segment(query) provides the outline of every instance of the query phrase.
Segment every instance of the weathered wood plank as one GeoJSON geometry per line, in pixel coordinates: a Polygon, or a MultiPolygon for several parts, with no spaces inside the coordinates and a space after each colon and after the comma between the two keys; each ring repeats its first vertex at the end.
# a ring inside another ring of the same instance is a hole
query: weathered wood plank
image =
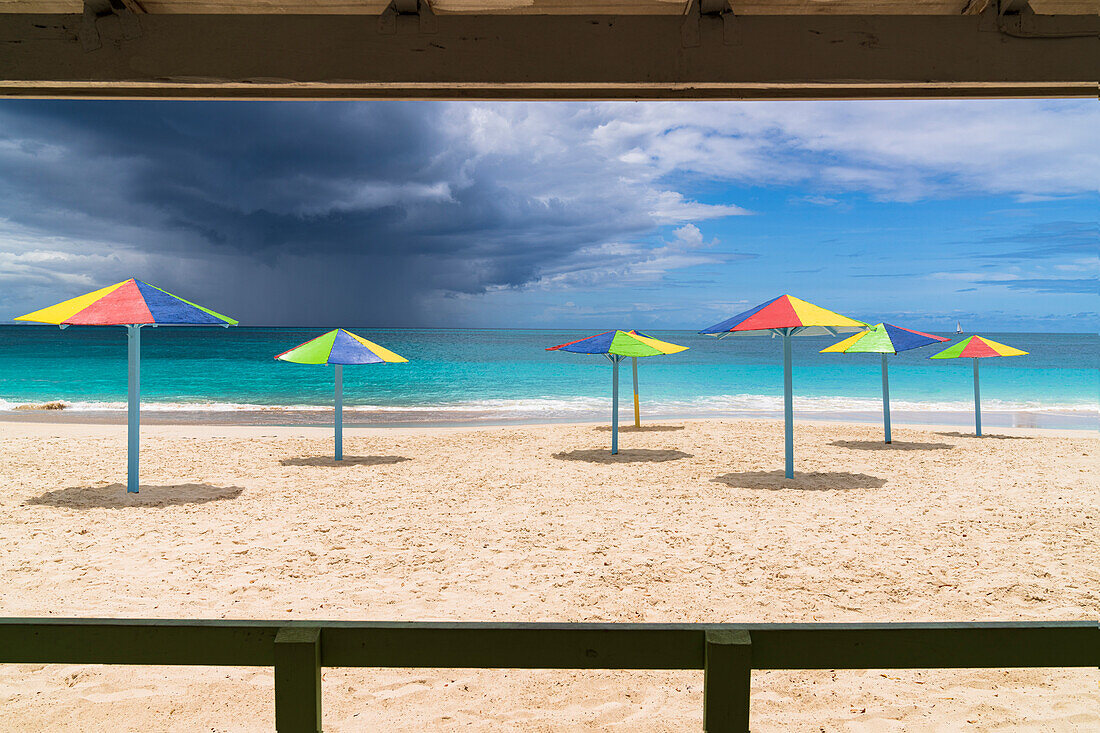
{"type": "MultiPolygon", "coordinates": [[[[683,15],[688,0],[431,0],[435,13],[566,15],[683,15]]],[[[910,0],[906,3],[887,0],[731,0],[734,12],[740,15],[960,15],[973,0],[910,0]]],[[[390,3],[385,0],[141,0],[141,7],[148,13],[183,14],[357,14],[377,15],[390,3]]],[[[35,13],[80,13],[83,5],[82,0],[0,0],[0,12],[35,13]]],[[[1031,0],[1030,5],[1035,13],[1053,15],[1098,14],[1097,0],[1031,0]]]]}
{"type": "Polygon", "coordinates": [[[277,733],[320,733],[322,728],[321,677],[321,629],[316,627],[285,627],[278,630],[274,640],[275,717],[277,733]]]}
{"type": "Polygon", "coordinates": [[[750,632],[745,630],[728,631],[709,631],[705,633],[704,710],[704,730],[708,733],[749,733],[752,644],[750,632]]]}
{"type": "Polygon", "coordinates": [[[388,622],[59,619],[0,619],[0,662],[272,666],[275,638],[281,628],[323,628],[320,652],[323,667],[432,667],[606,669],[704,669],[706,632],[749,632],[752,639],[753,669],[982,668],[1100,666],[1100,626],[1095,622],[929,624],[541,624],[388,622]]]}
{"type": "Polygon", "coordinates": [[[964,16],[746,16],[737,19],[737,42],[727,46],[721,20],[707,18],[700,23],[699,44],[685,48],[681,35],[682,18],[671,16],[435,16],[435,33],[379,33],[377,18],[330,15],[290,16],[139,15],[141,35],[135,38],[111,37],[111,25],[100,22],[99,47],[87,52],[81,41],[82,16],[0,14],[0,96],[383,98],[809,98],[973,96],[1096,96],[1100,74],[1100,17],[1031,17],[1026,32],[1074,36],[1039,40],[988,31],[984,17],[964,16]]]}

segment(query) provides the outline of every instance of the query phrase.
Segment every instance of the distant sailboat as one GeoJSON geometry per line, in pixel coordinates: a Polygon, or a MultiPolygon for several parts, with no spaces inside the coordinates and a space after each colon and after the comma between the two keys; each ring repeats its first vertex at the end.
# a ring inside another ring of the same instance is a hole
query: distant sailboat
{"type": "Polygon", "coordinates": [[[963,332],[961,328],[961,322],[957,321],[955,334],[962,334],[963,332]]]}

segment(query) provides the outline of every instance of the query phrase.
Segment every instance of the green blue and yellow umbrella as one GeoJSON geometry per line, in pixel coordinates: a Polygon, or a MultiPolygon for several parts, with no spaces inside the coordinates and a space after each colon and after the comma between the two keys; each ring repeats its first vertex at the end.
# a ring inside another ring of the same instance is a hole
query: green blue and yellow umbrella
{"type": "Polygon", "coordinates": [[[389,363],[405,363],[407,359],[375,343],[343,329],[336,329],[275,356],[275,360],[303,364],[325,364],[334,366],[335,394],[335,461],[343,460],[342,443],[342,366],[347,365],[389,363]]]}
{"type": "Polygon", "coordinates": [[[887,444],[892,443],[889,396],[889,385],[887,355],[951,340],[949,339],[884,323],[879,323],[838,343],[824,349],[819,353],[881,353],[883,413],[885,440],[887,444]]]}
{"type": "Polygon", "coordinates": [[[930,357],[932,359],[973,358],[973,370],[975,413],[975,430],[978,437],[982,436],[981,429],[979,371],[979,359],[988,358],[1027,355],[1027,352],[976,335],[967,338],[930,357]]]}
{"type": "Polygon", "coordinates": [[[833,312],[789,295],[782,295],[703,330],[698,333],[724,338],[732,334],[759,331],[764,331],[783,338],[784,378],[785,464],[785,478],[794,477],[793,421],[793,399],[791,337],[798,335],[836,335],[864,330],[868,324],[833,312]]]}
{"type": "Polygon", "coordinates": [[[236,326],[237,321],[174,295],[142,281],[131,278],[127,280],[19,317],[14,320],[37,322],[58,325],[63,329],[71,325],[126,326],[128,336],[128,459],[127,492],[139,493],[140,414],[140,328],[150,326],[179,325],[236,326]]]}
{"type": "Polygon", "coordinates": [[[662,341],[633,330],[629,331],[616,330],[602,333],[579,340],[547,348],[547,352],[552,350],[586,354],[603,354],[610,360],[613,366],[612,435],[612,454],[618,454],[618,372],[619,362],[628,357],[632,358],[635,418],[635,425],[640,427],[640,413],[638,387],[637,358],[643,357],[672,354],[687,350],[687,347],[662,341]]]}

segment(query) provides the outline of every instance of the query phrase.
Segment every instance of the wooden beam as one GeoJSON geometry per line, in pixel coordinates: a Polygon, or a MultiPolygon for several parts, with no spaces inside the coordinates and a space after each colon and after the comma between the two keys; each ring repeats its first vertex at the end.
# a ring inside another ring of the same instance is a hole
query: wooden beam
{"type": "Polygon", "coordinates": [[[704,728],[713,733],[743,733],[749,730],[751,673],[753,669],[838,669],[1096,667],[1100,662],[1100,626],[1095,621],[1057,622],[861,624],[621,624],[280,621],[14,618],[0,620],[0,663],[152,664],[163,665],[274,666],[276,727],[279,733],[318,733],[321,729],[321,667],[539,668],[550,669],[704,669],[704,728]]]}
{"type": "Polygon", "coordinates": [[[704,691],[704,733],[749,733],[752,660],[751,633],[745,630],[727,631],[714,631],[705,632],[704,691]]]}
{"type": "Polygon", "coordinates": [[[274,641],[275,713],[277,733],[321,733],[322,726],[321,675],[321,630],[316,627],[284,627],[277,632],[274,641]]]}
{"type": "Polygon", "coordinates": [[[750,635],[752,669],[809,669],[1091,667],[1100,666],[1100,628],[1096,621],[1045,622],[810,624],[658,624],[276,621],[225,620],[0,618],[0,663],[148,664],[234,666],[274,666],[278,634],[288,641],[300,640],[287,629],[319,629],[320,664],[325,667],[542,668],[553,669],[705,669],[706,639],[742,642],[741,632],[750,635]]]}
{"type": "Polygon", "coordinates": [[[417,32],[415,23],[390,33],[380,32],[377,16],[141,15],[138,38],[103,36],[101,47],[86,52],[80,41],[81,15],[0,14],[0,96],[219,98],[524,98],[535,99],[964,97],[1029,96],[1097,96],[1100,73],[1100,18],[1088,16],[1026,16],[1025,34],[990,31],[982,16],[738,16],[733,44],[720,17],[700,17],[698,45],[684,46],[680,16],[433,16],[434,33],[417,32]]]}
{"type": "MultiPolygon", "coordinates": [[[[587,15],[683,15],[690,0],[434,0],[433,5],[437,14],[515,14],[538,15],[572,14],[587,15]]],[[[738,15],[958,15],[966,6],[988,5],[998,0],[814,0],[731,0],[738,15]]],[[[389,0],[138,0],[145,12],[156,14],[305,14],[378,15],[389,4],[389,0]]],[[[0,13],[73,13],[81,11],[83,0],[0,0],[0,13]]],[[[1050,15],[1097,15],[1096,0],[1031,0],[1030,4],[1036,13],[1050,15]]]]}
{"type": "Polygon", "coordinates": [[[0,15],[0,95],[78,97],[327,98],[800,98],[967,96],[1096,96],[1100,64],[1100,38],[1095,17],[1031,17],[1030,33],[1058,38],[1020,38],[982,30],[976,17],[923,16],[827,17],[739,17],[740,44],[724,44],[720,19],[703,18],[699,46],[683,47],[678,16],[437,16],[435,33],[380,34],[371,16],[141,16],[141,37],[115,39],[88,53],[79,44],[80,15],[0,15]]]}

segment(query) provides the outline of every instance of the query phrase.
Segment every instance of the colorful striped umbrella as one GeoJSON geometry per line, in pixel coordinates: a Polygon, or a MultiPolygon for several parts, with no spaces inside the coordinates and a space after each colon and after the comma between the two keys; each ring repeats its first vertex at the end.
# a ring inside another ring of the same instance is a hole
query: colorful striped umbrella
{"type": "Polygon", "coordinates": [[[1027,352],[975,335],[967,338],[960,342],[952,345],[943,351],[928,357],[935,359],[973,358],[974,399],[975,403],[975,430],[978,437],[982,436],[981,429],[979,371],[979,359],[984,358],[1001,357],[1027,355],[1027,352]]]}
{"type": "Polygon", "coordinates": [[[837,335],[866,329],[868,324],[833,312],[789,295],[782,295],[699,332],[721,338],[737,333],[757,331],[768,331],[774,336],[783,336],[784,380],[785,455],[785,478],[793,478],[794,453],[793,448],[793,390],[791,356],[791,337],[798,335],[837,335]]]}
{"type": "Polygon", "coordinates": [[[342,443],[342,365],[393,363],[406,363],[407,359],[366,339],[343,329],[335,329],[278,355],[274,359],[287,362],[303,364],[327,364],[335,366],[335,461],[343,460],[342,443]]]}
{"type": "Polygon", "coordinates": [[[139,493],[140,382],[140,329],[145,326],[178,325],[213,325],[226,327],[237,325],[237,321],[181,298],[142,281],[131,278],[127,280],[19,317],[14,320],[38,322],[58,325],[63,329],[71,325],[126,326],[128,336],[128,459],[127,492],[139,493]]]}
{"type": "Polygon", "coordinates": [[[554,350],[585,354],[603,354],[610,360],[613,366],[613,375],[612,454],[618,454],[618,374],[619,362],[627,357],[632,358],[635,420],[635,426],[640,428],[640,409],[639,404],[637,358],[678,353],[689,348],[659,340],[633,330],[629,331],[616,330],[602,333],[576,341],[547,348],[547,351],[554,350]]]}
{"type": "Polygon", "coordinates": [[[856,334],[823,350],[819,353],[881,353],[884,432],[886,444],[892,443],[891,430],[888,375],[887,355],[938,343],[946,342],[950,339],[895,326],[891,324],[879,323],[867,330],[856,334]]]}

